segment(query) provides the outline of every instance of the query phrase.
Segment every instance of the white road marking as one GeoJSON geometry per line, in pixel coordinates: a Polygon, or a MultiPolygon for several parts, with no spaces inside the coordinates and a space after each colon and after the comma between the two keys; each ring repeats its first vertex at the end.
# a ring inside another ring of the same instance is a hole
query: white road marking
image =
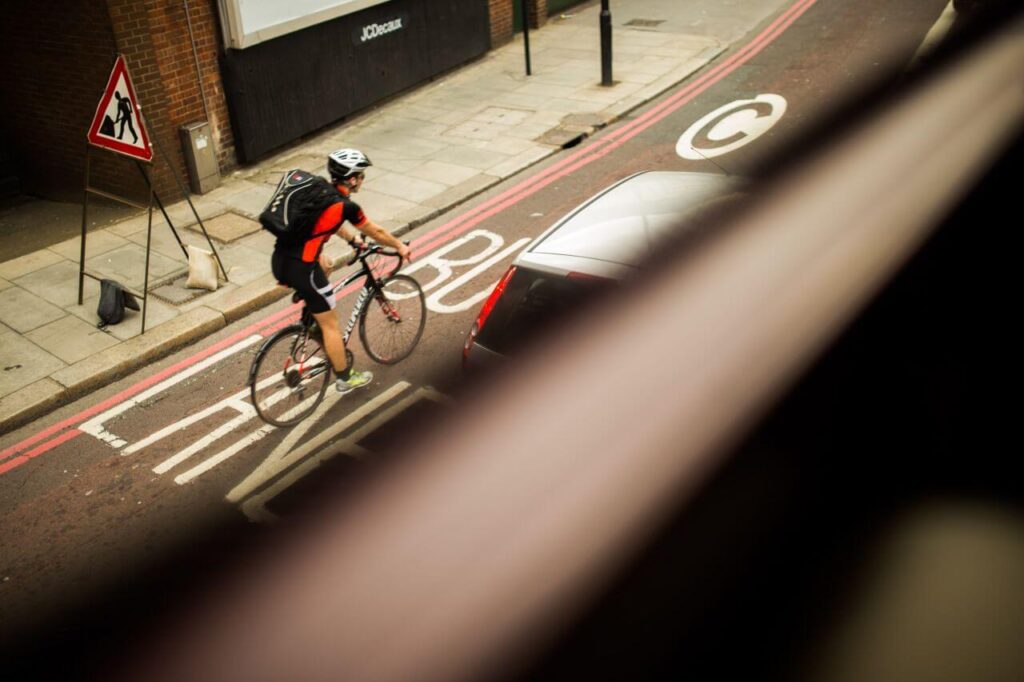
{"type": "Polygon", "coordinates": [[[442,304],[442,299],[449,293],[491,267],[498,262],[507,258],[530,242],[532,238],[523,238],[504,250],[465,273],[430,295],[427,299],[427,307],[434,312],[443,313],[454,313],[464,311],[478,304],[487,298],[497,282],[491,282],[489,286],[458,303],[452,305],[442,304]]]}
{"type": "MultiPolygon", "coordinates": [[[[160,429],[132,444],[107,430],[105,423],[229,357],[263,340],[263,335],[254,334],[82,424],[79,429],[122,450],[124,456],[135,454],[224,410],[234,410],[238,415],[199,438],[153,468],[154,473],[162,475],[211,447],[255,418],[257,414],[249,401],[249,388],[244,389],[160,429]]],[[[493,283],[457,303],[444,303],[443,299],[500,261],[509,257],[529,243],[530,238],[524,238],[507,247],[503,236],[484,230],[474,230],[402,270],[408,274],[431,268],[438,274],[422,288],[429,293],[427,305],[435,313],[449,314],[465,311],[485,299],[493,288],[493,283]],[[452,258],[447,255],[471,243],[482,243],[482,248],[468,257],[452,258]],[[469,271],[455,277],[456,269],[474,265],[469,271]]],[[[295,427],[260,467],[228,496],[239,495],[253,482],[263,485],[299,460],[302,456],[290,455],[294,446],[338,400],[338,395],[331,392],[313,415],[295,427]]],[[[188,483],[262,439],[276,428],[269,425],[262,426],[174,479],[179,484],[188,483]]],[[[353,424],[353,419],[363,418],[371,410],[383,405],[408,388],[409,384],[401,381],[294,452],[308,454],[353,424]]],[[[287,396],[286,390],[269,397],[272,403],[287,396]]],[[[261,388],[281,379],[274,377],[261,382],[261,388]]]]}
{"type": "MultiPolygon", "coordinates": [[[[242,439],[230,447],[211,457],[199,465],[175,478],[175,482],[180,485],[187,483],[226,460],[260,439],[277,427],[266,425],[250,436],[242,439]]],[[[343,396],[333,390],[325,397],[323,401],[311,415],[291,430],[279,448],[285,443],[289,448],[343,396]]],[[[315,400],[315,396],[311,396],[284,414],[285,419],[291,414],[306,409],[307,403],[311,400],[315,400]]]]}
{"type": "Polygon", "coordinates": [[[104,426],[105,422],[121,414],[189,378],[228,357],[262,340],[262,335],[254,334],[238,343],[209,357],[187,369],[173,376],[130,399],[121,403],[78,426],[79,430],[109,444],[113,447],[118,449],[127,445],[127,441],[107,431],[104,426]]]}
{"type": "Polygon", "coordinates": [[[322,434],[296,450],[288,453],[287,460],[281,460],[282,465],[277,471],[282,471],[291,466],[284,475],[260,490],[265,482],[243,487],[244,483],[229,493],[227,500],[234,502],[244,500],[241,506],[243,513],[253,521],[276,521],[276,516],[266,509],[266,503],[314,470],[324,462],[340,454],[361,458],[371,453],[356,443],[422,398],[451,404],[452,399],[428,387],[422,387],[386,409],[375,414],[372,420],[329,449],[320,449],[335,435],[342,432],[347,425],[343,429],[331,428],[331,435],[322,434]]]}
{"type": "Polygon", "coordinates": [[[442,303],[442,299],[453,290],[464,284],[503,259],[508,257],[531,241],[531,238],[524,238],[502,251],[505,242],[503,236],[484,230],[473,230],[423,259],[411,265],[402,272],[409,274],[427,268],[433,268],[438,273],[428,284],[420,284],[426,293],[437,287],[442,287],[427,297],[427,308],[436,313],[451,314],[465,311],[485,299],[493,288],[494,282],[460,302],[450,305],[442,303]],[[453,260],[447,257],[447,253],[476,240],[486,240],[487,244],[482,250],[467,258],[453,260]],[[477,265],[472,269],[449,282],[454,275],[454,266],[477,265]]]}
{"type": "MultiPolygon", "coordinates": [[[[171,424],[125,448],[122,454],[127,456],[145,448],[212,415],[225,409],[233,409],[250,419],[255,415],[255,411],[244,399],[250,390],[246,388],[211,406],[171,424]]],[[[166,466],[162,464],[153,469],[157,473],[163,473],[173,465],[166,466]]]]}
{"type": "MultiPolygon", "coordinates": [[[[396,397],[411,386],[408,382],[400,381],[389,388],[329,427],[299,448],[292,450],[294,444],[302,434],[293,433],[275,448],[254,471],[225,496],[229,502],[237,503],[279,475],[307,455],[396,397]]],[[[295,428],[304,427],[303,433],[316,423],[316,419],[308,419],[295,428]]]]}
{"type": "Polygon", "coordinates": [[[760,94],[751,99],[733,101],[712,111],[690,126],[680,137],[676,146],[676,153],[684,159],[699,160],[724,155],[750,143],[765,133],[779,121],[786,112],[787,102],[782,96],[774,94],[760,94]]]}

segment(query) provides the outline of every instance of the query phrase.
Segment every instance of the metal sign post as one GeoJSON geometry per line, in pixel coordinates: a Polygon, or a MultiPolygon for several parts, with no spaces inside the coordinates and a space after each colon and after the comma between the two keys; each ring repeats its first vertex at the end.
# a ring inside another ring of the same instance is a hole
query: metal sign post
{"type": "MultiPolygon", "coordinates": [[[[85,270],[89,195],[94,194],[147,211],[147,233],[144,282],[142,292],[132,294],[142,299],[141,333],[145,333],[149,286],[149,271],[152,241],[153,214],[154,202],[158,205],[187,261],[188,252],[155,189],[152,176],[153,149],[123,55],[118,55],[106,87],[87,135],[87,147],[84,185],[78,303],[82,306],[84,295],[84,278],[88,276],[98,280],[102,279],[85,270]],[[92,146],[101,148],[134,159],[148,189],[148,200],[145,204],[93,187],[90,182],[92,146]]],[[[157,148],[171,170],[171,174],[189,205],[224,276],[228,280],[227,272],[196,210],[168,158],[158,143],[157,148]]]]}

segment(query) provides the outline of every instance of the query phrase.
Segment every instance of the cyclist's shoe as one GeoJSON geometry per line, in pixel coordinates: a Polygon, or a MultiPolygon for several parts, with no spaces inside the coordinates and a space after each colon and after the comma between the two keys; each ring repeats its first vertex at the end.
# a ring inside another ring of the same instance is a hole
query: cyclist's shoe
{"type": "Polygon", "coordinates": [[[336,387],[339,393],[346,394],[358,388],[368,385],[373,380],[373,374],[369,371],[361,371],[352,370],[348,379],[344,380],[339,377],[336,381],[336,387]]]}

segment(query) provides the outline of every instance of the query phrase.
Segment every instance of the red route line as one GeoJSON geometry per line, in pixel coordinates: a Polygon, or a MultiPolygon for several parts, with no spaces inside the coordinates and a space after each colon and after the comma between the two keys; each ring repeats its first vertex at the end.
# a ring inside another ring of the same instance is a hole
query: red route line
{"type": "MultiPolygon", "coordinates": [[[[42,431],[0,452],[0,459],[4,459],[20,452],[31,445],[71,426],[75,426],[93,416],[100,413],[121,402],[132,397],[163,380],[257,332],[296,311],[299,306],[293,305],[252,325],[192,356],[145,379],[112,397],[42,431]]],[[[50,443],[58,444],[55,440],[50,443]]]]}
{"type": "MultiPolygon", "coordinates": [[[[417,248],[425,250],[432,247],[441,237],[461,234],[465,229],[454,231],[458,226],[467,221],[475,225],[487,217],[494,215],[493,207],[499,205],[508,206],[507,200],[515,195],[522,198],[538,191],[527,186],[555,174],[557,178],[563,177],[568,166],[578,168],[577,162],[582,158],[595,153],[601,147],[609,144],[637,128],[644,129],[664,117],[653,118],[662,112],[670,113],[690,101],[694,96],[720,80],[760,51],[818,0],[798,0],[748,44],[690,84],[644,114],[618,129],[610,132],[598,140],[511,188],[413,241],[417,248]],[[482,213],[484,218],[471,220],[482,213]],[[444,234],[453,230],[452,235],[444,234]]],[[[550,183],[544,182],[537,189],[550,183]]]]}
{"type": "MultiPolygon", "coordinates": [[[[533,194],[555,181],[601,158],[686,104],[760,52],[811,7],[818,0],[798,0],[749,43],[675,94],[624,126],[611,132],[584,148],[454,219],[415,239],[412,243],[419,250],[428,251],[448,241],[533,194]]],[[[91,417],[137,394],[168,377],[277,322],[298,309],[297,303],[246,328],[208,348],[92,407],[0,452],[0,460],[15,455],[31,445],[71,426],[76,426],[91,417]]],[[[80,434],[80,431],[69,431],[26,453],[0,465],[0,475],[80,434]]],[[[340,292],[339,298],[344,298],[359,288],[360,284],[354,283],[340,292]]]]}
{"type": "Polygon", "coordinates": [[[630,124],[613,132],[584,150],[519,184],[472,211],[420,238],[414,243],[428,240],[439,232],[447,232],[416,248],[429,250],[461,234],[542,189],[553,182],[603,157],[640,133],[691,101],[697,96],[728,75],[736,68],[755,56],[814,4],[818,0],[801,0],[771,24],[750,43],[719,65],[630,124]],[[465,221],[465,216],[477,213],[470,219],[465,221]],[[489,207],[485,212],[479,212],[483,207],[489,207]]]}
{"type": "Polygon", "coordinates": [[[56,438],[0,465],[0,475],[27,462],[31,459],[48,451],[49,450],[82,434],[84,432],[77,430],[69,430],[56,438]]]}

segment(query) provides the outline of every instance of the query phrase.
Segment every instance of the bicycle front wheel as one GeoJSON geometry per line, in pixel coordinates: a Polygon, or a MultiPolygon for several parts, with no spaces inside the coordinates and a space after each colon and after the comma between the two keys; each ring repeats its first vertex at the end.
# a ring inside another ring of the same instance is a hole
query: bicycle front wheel
{"type": "Polygon", "coordinates": [[[418,282],[408,275],[400,274],[380,281],[379,288],[373,294],[360,318],[359,331],[361,341],[368,355],[376,362],[387,365],[395,364],[408,356],[421,338],[425,326],[426,316],[425,296],[418,282]]]}
{"type": "Polygon", "coordinates": [[[312,413],[322,400],[330,380],[330,364],[321,342],[310,334],[300,325],[294,325],[279,331],[266,340],[257,353],[250,373],[250,386],[252,402],[258,415],[269,424],[281,427],[294,425],[312,413]]]}

